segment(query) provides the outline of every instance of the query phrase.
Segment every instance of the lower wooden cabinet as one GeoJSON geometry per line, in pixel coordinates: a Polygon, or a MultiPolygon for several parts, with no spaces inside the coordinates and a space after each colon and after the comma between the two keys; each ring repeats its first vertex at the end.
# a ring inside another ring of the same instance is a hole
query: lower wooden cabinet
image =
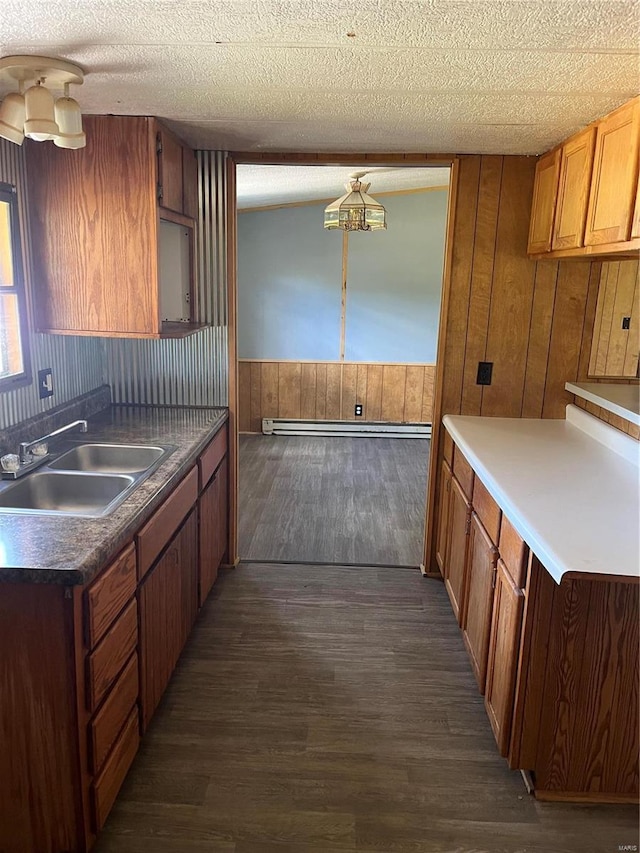
{"type": "Polygon", "coordinates": [[[138,709],[136,705],[131,712],[102,770],[92,786],[92,798],[96,832],[101,829],[112,806],[128,771],[138,750],[139,739],[138,709]]]}
{"type": "Polygon", "coordinates": [[[142,714],[142,730],[145,731],[167,685],[197,614],[197,549],[198,545],[196,513],[194,509],[159,559],[146,576],[138,591],[140,619],[140,698],[142,714]]]}
{"type": "Polygon", "coordinates": [[[208,485],[200,496],[199,503],[200,566],[199,573],[199,604],[203,605],[214,583],[227,546],[227,513],[228,463],[225,457],[208,485]]]}
{"type": "Polygon", "coordinates": [[[505,757],[508,753],[514,704],[516,676],[520,646],[524,597],[523,590],[516,586],[502,561],[498,559],[488,660],[485,700],[485,704],[500,753],[505,757]]]}
{"type": "Polygon", "coordinates": [[[455,477],[451,478],[451,490],[448,514],[448,530],[445,567],[444,575],[445,583],[454,612],[460,625],[464,600],[466,576],[468,537],[470,528],[471,506],[469,501],[455,477]]]}
{"type": "Polygon", "coordinates": [[[448,530],[449,507],[452,475],[450,466],[443,460],[441,472],[440,489],[438,508],[437,534],[436,549],[436,559],[440,570],[444,576],[446,559],[446,550],[448,530]]]}
{"type": "Polygon", "coordinates": [[[485,690],[490,633],[498,552],[497,548],[482,525],[477,514],[473,513],[471,520],[468,550],[468,571],[467,592],[461,624],[465,644],[469,654],[473,670],[481,693],[485,690]]]}

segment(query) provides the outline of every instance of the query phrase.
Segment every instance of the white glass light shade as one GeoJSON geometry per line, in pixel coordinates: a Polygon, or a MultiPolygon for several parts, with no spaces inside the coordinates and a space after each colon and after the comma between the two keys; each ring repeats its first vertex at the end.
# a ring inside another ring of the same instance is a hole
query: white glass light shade
{"type": "Polygon", "coordinates": [[[27,89],[24,97],[25,101],[25,111],[26,119],[24,125],[24,134],[35,141],[45,141],[58,135],[59,129],[54,117],[54,99],[51,93],[43,85],[38,84],[27,89]]]}
{"type": "Polygon", "coordinates": [[[0,137],[17,144],[21,145],[24,139],[25,102],[23,95],[16,93],[10,93],[4,99],[0,108],[0,137]]]}
{"type": "Polygon", "coordinates": [[[61,97],[55,103],[55,119],[59,129],[59,133],[54,139],[54,144],[58,147],[69,149],[78,149],[86,146],[86,138],[82,128],[82,117],[80,107],[74,99],[67,97],[61,97]]]}
{"type": "Polygon", "coordinates": [[[347,231],[369,231],[381,229],[386,229],[386,214],[384,206],[367,194],[370,184],[365,184],[356,179],[346,185],[347,193],[326,207],[324,214],[324,229],[339,229],[347,231]]]}

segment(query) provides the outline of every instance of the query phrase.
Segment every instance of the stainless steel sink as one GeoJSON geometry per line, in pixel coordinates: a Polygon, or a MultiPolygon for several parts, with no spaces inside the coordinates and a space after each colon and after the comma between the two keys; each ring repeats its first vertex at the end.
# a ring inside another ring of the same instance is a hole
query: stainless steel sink
{"type": "Polygon", "coordinates": [[[134,474],[145,471],[153,465],[168,452],[165,448],[157,446],[147,446],[104,444],[82,444],[64,453],[48,466],[51,470],[60,470],[118,474],[134,474]]]}
{"type": "Polygon", "coordinates": [[[0,494],[0,508],[16,512],[55,514],[68,514],[92,517],[101,517],[111,510],[135,484],[135,478],[126,475],[92,474],[55,471],[37,471],[5,488],[0,494]]]}

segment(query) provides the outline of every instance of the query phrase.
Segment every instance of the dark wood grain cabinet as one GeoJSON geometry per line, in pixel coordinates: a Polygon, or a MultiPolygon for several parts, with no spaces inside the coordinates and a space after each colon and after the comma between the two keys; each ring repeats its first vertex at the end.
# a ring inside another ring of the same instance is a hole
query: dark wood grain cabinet
{"type": "Polygon", "coordinates": [[[445,568],[444,576],[445,584],[456,618],[460,624],[466,588],[468,542],[470,529],[471,511],[471,504],[454,475],[451,481],[450,499],[448,513],[448,529],[445,568]]]}
{"type": "Polygon", "coordinates": [[[474,512],[471,519],[468,550],[468,576],[467,593],[461,625],[465,643],[480,692],[484,694],[486,678],[496,573],[498,550],[481,523],[478,515],[474,512]]]}
{"type": "Polygon", "coordinates": [[[200,536],[199,602],[201,606],[207,597],[217,577],[218,571],[227,547],[227,511],[228,465],[225,457],[202,493],[199,502],[200,536]]]}
{"type": "Polygon", "coordinates": [[[202,327],[197,316],[184,317],[185,307],[196,306],[194,272],[194,221],[197,214],[197,170],[194,153],[155,119],[131,116],[84,116],[83,120],[88,144],[70,157],[64,150],[35,143],[26,145],[33,244],[34,286],[34,320],[38,332],[123,337],[181,337],[202,327]]]}
{"type": "Polygon", "coordinates": [[[452,474],[449,464],[443,459],[438,506],[436,558],[439,567],[444,577],[447,555],[447,546],[449,519],[449,510],[452,474]]]}

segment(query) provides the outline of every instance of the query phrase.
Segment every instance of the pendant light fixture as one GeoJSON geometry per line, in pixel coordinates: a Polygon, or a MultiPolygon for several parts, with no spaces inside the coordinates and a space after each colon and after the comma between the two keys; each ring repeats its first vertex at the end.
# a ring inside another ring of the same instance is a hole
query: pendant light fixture
{"type": "Polygon", "coordinates": [[[7,95],[0,106],[0,136],[21,146],[25,136],[37,142],[53,140],[55,145],[62,148],[77,149],[85,146],[86,139],[82,129],[82,117],[78,103],[69,96],[69,85],[81,85],[85,76],[82,69],[68,61],[38,56],[11,56],[0,58],[0,81],[7,78],[18,82],[19,93],[12,92],[7,95]],[[64,96],[55,100],[51,89],[64,89],[64,96]],[[25,89],[25,84],[32,84],[25,89]]]}
{"type": "Polygon", "coordinates": [[[350,175],[351,181],[344,186],[348,192],[327,206],[324,213],[324,229],[340,229],[346,231],[370,231],[382,229],[386,229],[386,212],[384,206],[367,194],[371,183],[361,183],[360,178],[365,176],[367,172],[361,172],[350,175]]]}

